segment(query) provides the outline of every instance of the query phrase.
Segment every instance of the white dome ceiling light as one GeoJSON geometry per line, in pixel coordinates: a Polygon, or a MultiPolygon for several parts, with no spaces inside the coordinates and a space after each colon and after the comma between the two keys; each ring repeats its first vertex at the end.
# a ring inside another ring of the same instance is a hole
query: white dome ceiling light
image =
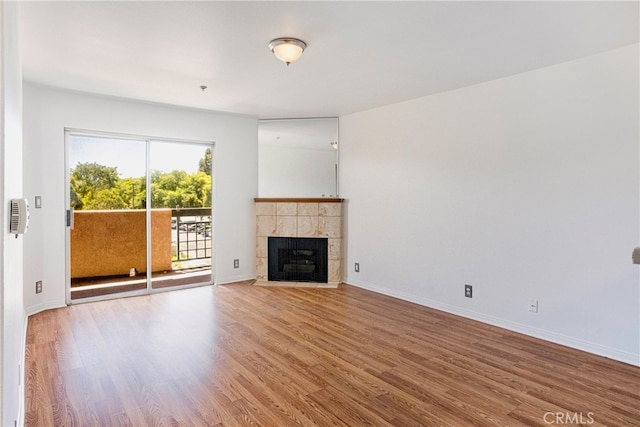
{"type": "Polygon", "coordinates": [[[269,44],[270,49],[278,59],[284,62],[288,65],[300,58],[300,57],[307,46],[305,42],[295,38],[283,37],[272,40],[269,44]]]}

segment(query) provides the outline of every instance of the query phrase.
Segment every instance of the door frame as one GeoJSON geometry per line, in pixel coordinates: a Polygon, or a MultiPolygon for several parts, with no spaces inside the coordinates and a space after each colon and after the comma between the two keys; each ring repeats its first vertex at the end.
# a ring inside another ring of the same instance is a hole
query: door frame
{"type": "Polygon", "coordinates": [[[147,256],[146,261],[146,285],[145,289],[130,291],[72,300],[71,295],[71,230],[73,223],[73,214],[71,210],[71,221],[69,225],[67,217],[70,211],[70,164],[69,160],[70,144],[70,137],[74,135],[81,136],[131,140],[145,142],[146,200],[151,200],[151,179],[150,168],[151,164],[150,151],[152,142],[167,142],[202,145],[211,149],[212,157],[214,159],[215,141],[194,140],[179,138],[156,137],[112,132],[99,131],[64,127],[65,209],[65,300],[67,305],[126,297],[151,294],[195,287],[212,285],[216,283],[214,263],[215,255],[215,241],[216,229],[214,225],[215,211],[215,167],[212,167],[211,176],[213,184],[211,190],[211,215],[212,219],[211,252],[211,282],[198,283],[158,288],[152,288],[152,259],[149,255],[151,251],[151,208],[149,203],[145,211],[146,243],[147,256]]]}

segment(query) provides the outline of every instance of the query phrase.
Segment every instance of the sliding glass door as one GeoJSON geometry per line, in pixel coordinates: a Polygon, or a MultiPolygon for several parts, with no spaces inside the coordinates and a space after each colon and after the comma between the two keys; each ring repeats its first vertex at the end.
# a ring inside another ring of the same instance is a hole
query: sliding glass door
{"type": "Polygon", "coordinates": [[[69,301],[103,297],[111,295],[146,293],[159,289],[212,283],[212,144],[163,140],[69,131],[66,135],[69,170],[68,253],[69,301]]]}
{"type": "Polygon", "coordinates": [[[212,240],[212,181],[211,166],[212,154],[211,147],[205,147],[200,144],[192,144],[167,141],[152,141],[150,148],[150,173],[151,227],[152,280],[151,284],[154,289],[198,283],[211,282],[212,240]]]}

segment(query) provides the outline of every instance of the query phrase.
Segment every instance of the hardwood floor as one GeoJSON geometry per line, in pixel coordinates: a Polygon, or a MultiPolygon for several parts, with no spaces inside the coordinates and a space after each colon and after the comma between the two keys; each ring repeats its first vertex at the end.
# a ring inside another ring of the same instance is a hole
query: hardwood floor
{"type": "Polygon", "coordinates": [[[346,285],[336,289],[259,287],[244,284],[200,288],[72,306],[36,314],[29,319],[26,352],[26,426],[212,426],[221,425],[302,426],[438,426],[599,425],[622,426],[640,425],[640,368],[627,365],[346,285]]]}

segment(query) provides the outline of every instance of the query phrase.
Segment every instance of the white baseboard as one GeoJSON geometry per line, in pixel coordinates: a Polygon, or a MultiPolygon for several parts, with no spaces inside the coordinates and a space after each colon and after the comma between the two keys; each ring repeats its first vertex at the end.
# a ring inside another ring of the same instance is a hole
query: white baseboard
{"type": "Polygon", "coordinates": [[[61,308],[66,306],[66,302],[54,302],[56,301],[39,304],[25,308],[25,314],[23,324],[23,335],[22,350],[20,360],[21,372],[17,373],[20,377],[20,395],[18,404],[19,406],[17,425],[20,427],[24,426],[25,420],[25,374],[26,370],[25,366],[26,362],[26,346],[28,326],[29,317],[33,315],[49,309],[61,308]]]}
{"type": "Polygon", "coordinates": [[[21,369],[18,373],[20,380],[17,425],[20,427],[24,426],[25,418],[25,381],[26,345],[27,336],[28,320],[29,317],[25,314],[23,322],[23,340],[21,349],[20,362],[21,369]]]}
{"type": "Polygon", "coordinates": [[[26,307],[26,313],[27,317],[38,313],[46,310],[60,308],[67,306],[66,301],[51,301],[47,302],[28,307],[26,307]]]}
{"type": "Polygon", "coordinates": [[[255,274],[248,274],[243,275],[230,276],[219,278],[216,277],[215,284],[218,285],[222,285],[251,280],[255,280],[256,278],[255,274]]]}
{"type": "Polygon", "coordinates": [[[410,302],[481,322],[540,339],[576,349],[636,366],[640,366],[640,355],[590,342],[577,338],[503,319],[476,312],[459,307],[425,298],[420,298],[413,295],[382,288],[360,281],[350,280],[347,284],[410,302]]]}

